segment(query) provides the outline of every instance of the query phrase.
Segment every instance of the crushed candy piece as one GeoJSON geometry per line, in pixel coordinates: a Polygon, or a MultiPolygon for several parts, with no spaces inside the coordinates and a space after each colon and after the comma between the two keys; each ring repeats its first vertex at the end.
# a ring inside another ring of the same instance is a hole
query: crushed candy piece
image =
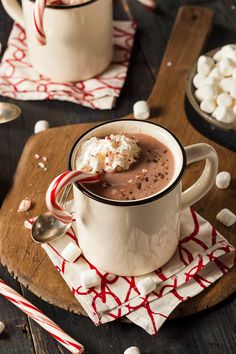
{"type": "Polygon", "coordinates": [[[29,199],[26,198],[22,200],[18,207],[17,212],[25,212],[29,210],[32,206],[32,201],[29,199]]]}
{"type": "Polygon", "coordinates": [[[39,160],[40,159],[40,155],[39,154],[35,154],[34,156],[36,160],[39,160]]]}

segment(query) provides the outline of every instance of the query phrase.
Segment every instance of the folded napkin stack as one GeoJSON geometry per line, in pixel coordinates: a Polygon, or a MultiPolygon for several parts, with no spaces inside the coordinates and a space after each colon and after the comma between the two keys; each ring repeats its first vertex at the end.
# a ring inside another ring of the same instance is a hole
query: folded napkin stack
{"type": "MultiPolygon", "coordinates": [[[[69,231],[61,238],[50,243],[42,246],[54,265],[70,288],[72,292],[96,325],[116,320],[124,316],[151,334],[155,334],[174,309],[182,302],[198,294],[208,287],[227,272],[236,262],[236,254],[235,250],[222,235],[217,232],[210,224],[192,209],[188,208],[182,213],[181,222],[181,232],[179,244],[175,254],[169,262],[154,272],[143,276],[136,277],[118,276],[101,271],[92,264],[88,262],[82,253],[73,263],[68,262],[62,257],[62,253],[66,246],[71,242],[78,245],[75,222],[69,231]],[[80,273],[93,268],[100,279],[100,285],[89,289],[82,287],[80,273]],[[148,295],[142,296],[139,291],[138,283],[146,279],[152,279],[157,287],[148,295]]],[[[68,202],[68,210],[73,211],[73,202],[68,202]]],[[[28,227],[33,224],[33,220],[29,220],[28,227]]]]}

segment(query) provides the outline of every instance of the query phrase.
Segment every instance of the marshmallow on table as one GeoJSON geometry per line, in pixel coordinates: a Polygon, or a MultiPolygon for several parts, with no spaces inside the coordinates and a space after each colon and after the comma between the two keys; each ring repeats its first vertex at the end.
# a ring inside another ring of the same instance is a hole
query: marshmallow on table
{"type": "Polygon", "coordinates": [[[37,121],[34,127],[34,134],[36,134],[46,130],[49,128],[49,122],[45,120],[40,120],[38,121],[37,121]]]}
{"type": "Polygon", "coordinates": [[[5,327],[4,323],[0,321],[0,334],[4,331],[5,327]]]}
{"type": "Polygon", "coordinates": [[[134,346],[127,348],[124,353],[125,354],[140,354],[140,352],[138,348],[134,346]]]}
{"type": "Polygon", "coordinates": [[[236,216],[233,212],[226,208],[224,208],[217,214],[216,219],[223,224],[228,227],[233,225],[236,221],[236,216]]]}
{"type": "Polygon", "coordinates": [[[232,100],[231,96],[228,93],[224,92],[222,93],[217,96],[217,100],[216,100],[218,105],[221,106],[225,107],[229,107],[231,106],[233,101],[232,100]]]}
{"type": "Polygon", "coordinates": [[[147,102],[143,100],[139,101],[137,101],[133,106],[133,113],[135,118],[138,119],[145,120],[149,118],[150,116],[150,109],[147,102]]]}
{"type": "Polygon", "coordinates": [[[84,271],[80,274],[80,278],[82,286],[85,288],[89,288],[97,286],[100,284],[100,278],[99,278],[95,269],[91,269],[91,270],[84,271]]]}
{"type": "Polygon", "coordinates": [[[200,108],[202,111],[210,114],[214,112],[216,108],[216,103],[214,99],[207,99],[209,100],[205,100],[201,102],[200,107],[200,108]]]}
{"type": "Polygon", "coordinates": [[[80,248],[75,244],[71,242],[63,249],[62,253],[61,251],[61,256],[67,261],[72,263],[80,256],[82,252],[80,248]]]}
{"type": "Polygon", "coordinates": [[[146,296],[147,295],[156,289],[156,284],[152,278],[147,278],[140,280],[137,284],[137,286],[136,286],[138,290],[142,296],[146,296]]]}
{"type": "Polygon", "coordinates": [[[212,116],[217,120],[221,122],[228,123],[228,124],[234,122],[235,118],[235,114],[232,109],[221,106],[218,106],[214,112],[213,112],[212,116]]]}
{"type": "Polygon", "coordinates": [[[225,171],[222,171],[217,174],[215,183],[217,187],[217,188],[221,189],[225,189],[229,187],[231,180],[231,175],[230,173],[225,171]]]}

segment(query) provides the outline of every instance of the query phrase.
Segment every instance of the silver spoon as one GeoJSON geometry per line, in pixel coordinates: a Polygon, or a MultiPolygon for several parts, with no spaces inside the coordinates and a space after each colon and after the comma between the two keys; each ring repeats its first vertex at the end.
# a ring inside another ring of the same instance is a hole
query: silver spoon
{"type": "MultiPolygon", "coordinates": [[[[67,224],[57,219],[53,214],[48,211],[39,216],[35,221],[32,228],[31,233],[32,240],[38,243],[47,243],[57,239],[62,236],[70,229],[71,225],[71,223],[67,224]]],[[[64,191],[62,196],[61,199],[60,203],[64,206],[72,187],[72,185],[69,185],[64,191]]]]}
{"type": "Polygon", "coordinates": [[[4,102],[0,102],[0,124],[1,124],[17,119],[21,114],[21,110],[17,105],[10,103],[4,102]]]}

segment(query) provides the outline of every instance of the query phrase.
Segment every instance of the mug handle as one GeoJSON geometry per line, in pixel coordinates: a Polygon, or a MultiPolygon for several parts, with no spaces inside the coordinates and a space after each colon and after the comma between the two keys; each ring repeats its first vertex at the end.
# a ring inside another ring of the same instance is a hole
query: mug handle
{"type": "Polygon", "coordinates": [[[17,1],[18,0],[2,0],[2,4],[4,8],[7,13],[15,22],[19,24],[24,28],[25,26],[23,15],[22,7],[21,6],[17,1]]]}
{"type": "Polygon", "coordinates": [[[200,143],[185,147],[185,149],[187,160],[187,165],[202,160],[207,160],[203,171],[201,175],[195,183],[186,190],[182,192],[181,199],[181,208],[184,209],[190,206],[202,198],[211,188],[214,184],[218,169],[218,157],[216,152],[214,148],[210,145],[204,143],[200,143]]]}
{"type": "Polygon", "coordinates": [[[47,190],[45,199],[48,210],[58,219],[66,223],[71,223],[74,217],[60,205],[58,199],[59,193],[68,185],[76,182],[85,183],[94,183],[99,182],[101,178],[99,174],[90,174],[80,171],[76,170],[74,171],[67,171],[61,174],[54,179],[51,183],[47,190]]]}

